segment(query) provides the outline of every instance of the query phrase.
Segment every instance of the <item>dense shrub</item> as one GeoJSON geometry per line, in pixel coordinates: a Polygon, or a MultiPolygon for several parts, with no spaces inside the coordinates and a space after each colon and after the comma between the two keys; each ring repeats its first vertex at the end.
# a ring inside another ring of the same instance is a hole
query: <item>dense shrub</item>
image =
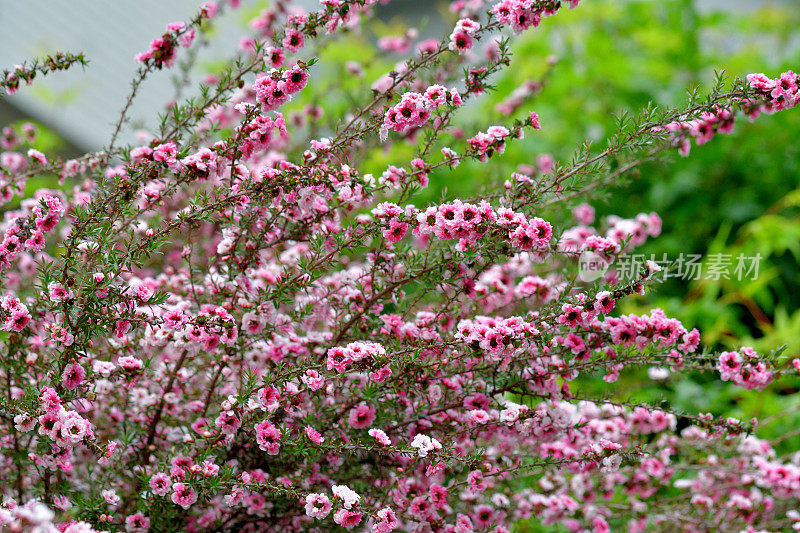
{"type": "MultiPolygon", "coordinates": [[[[579,3],[524,0],[454,2],[459,21],[443,40],[384,39],[380,46],[408,56],[376,80],[360,78],[363,65],[317,63],[315,42],[327,46],[370,16],[375,0],[324,0],[316,13],[300,14],[281,2],[259,14],[239,56],[201,88],[199,95],[169,109],[147,143],[121,148],[117,140],[138,87],[153,71],[172,68],[221,8],[209,1],[191,21],[173,23],[135,59],[142,64],[107,149],[65,162],[32,148],[35,130],[7,131],[2,157],[3,201],[24,195],[27,180],[55,172],[61,186],[37,189],[5,213],[0,259],[5,294],[0,301],[3,335],[2,462],[4,502],[0,522],[10,530],[252,531],[328,530],[339,526],[378,531],[504,531],[523,518],[573,531],[644,530],[738,531],[749,528],[787,529],[797,522],[800,465],[751,433],[758,423],[608,399],[598,386],[645,367],[653,374],[699,372],[753,391],[797,373],[800,362],[740,345],[719,354],[700,348],[700,334],[656,308],[640,314],[620,314],[617,304],[646,290],[664,273],[650,260],[624,274],[618,260],[661,232],[662,219],[654,212],[595,220],[594,208],[578,202],[591,191],[608,187],[662,153],[682,152],[732,131],[738,119],[789,110],[799,102],[798,78],[793,72],[717,81],[706,97],[693,92],[680,108],[648,106],[637,115],[622,117],[602,148],[587,142],[563,162],[541,153],[477,197],[431,199],[429,181],[466,162],[492,178],[492,166],[510,145],[548,134],[536,111],[522,110],[540,85],[526,82],[503,100],[503,112],[523,117],[469,129],[452,125],[459,109],[480,97],[512,59],[508,40],[579,3]],[[348,109],[291,108],[317,81],[348,109]],[[342,67],[351,77],[331,82],[321,74],[342,67]],[[379,174],[359,170],[385,159],[379,174]]],[[[7,91],[84,59],[69,54],[22,66],[3,76],[7,91]]]]}

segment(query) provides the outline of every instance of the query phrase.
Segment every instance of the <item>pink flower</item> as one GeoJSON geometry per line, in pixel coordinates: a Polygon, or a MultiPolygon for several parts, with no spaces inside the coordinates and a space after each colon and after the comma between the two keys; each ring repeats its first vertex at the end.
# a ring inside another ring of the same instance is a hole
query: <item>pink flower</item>
{"type": "Polygon", "coordinates": [[[413,439],[410,446],[417,449],[419,457],[427,457],[430,452],[441,449],[442,447],[441,443],[436,439],[424,434],[417,434],[413,439]]]}
{"type": "Polygon", "coordinates": [[[28,324],[31,318],[26,307],[25,308],[12,312],[4,322],[2,328],[7,331],[22,331],[28,324]]]}
{"type": "Polygon", "coordinates": [[[121,499],[116,493],[114,489],[108,490],[101,490],[101,495],[108,505],[114,507],[120,503],[121,499]]]}
{"type": "Polygon", "coordinates": [[[532,228],[533,237],[535,246],[542,248],[547,246],[552,236],[552,227],[550,223],[540,218],[536,217],[529,223],[532,228]]]}
{"type": "Polygon", "coordinates": [[[40,394],[40,401],[45,411],[50,413],[59,411],[62,403],[62,401],[57,392],[53,389],[49,387],[43,387],[43,388],[40,394]]]}
{"type": "Polygon", "coordinates": [[[746,77],[751,87],[762,91],[767,92],[771,91],[776,85],[775,79],[768,78],[765,74],[761,73],[753,73],[746,76],[746,77]]]}
{"type": "Polygon", "coordinates": [[[277,455],[279,452],[282,435],[280,431],[272,424],[269,421],[265,420],[255,426],[256,436],[257,442],[260,449],[267,452],[270,455],[277,455]]]}
{"type": "Polygon", "coordinates": [[[18,431],[23,432],[28,432],[32,431],[35,425],[36,421],[32,418],[26,413],[22,413],[14,416],[14,426],[18,431]]]}
{"type": "Polygon", "coordinates": [[[324,377],[320,375],[317,371],[309,369],[305,373],[301,378],[301,381],[313,391],[319,390],[323,386],[325,382],[324,377]]]}
{"type": "Polygon", "coordinates": [[[467,413],[468,418],[468,422],[473,425],[482,425],[488,423],[491,419],[491,418],[486,411],[479,409],[471,410],[467,413]]]}
{"type": "Polygon", "coordinates": [[[53,440],[58,439],[60,435],[61,423],[61,418],[57,413],[49,412],[42,415],[38,418],[39,425],[38,430],[39,435],[48,437],[53,440]]]}
{"type": "Polygon", "coordinates": [[[67,411],[63,416],[61,420],[60,434],[65,441],[74,445],[80,443],[87,435],[91,431],[89,422],[81,417],[76,411],[67,411]]]}
{"type": "Polygon", "coordinates": [[[305,501],[305,511],[307,516],[318,519],[323,519],[328,516],[332,508],[332,503],[326,495],[317,493],[307,494],[305,501]]]}
{"type": "Polygon", "coordinates": [[[282,49],[274,47],[269,47],[266,51],[266,56],[270,64],[274,68],[279,68],[283,66],[285,59],[285,53],[282,49]]]}
{"type": "Polygon", "coordinates": [[[532,128],[537,130],[541,129],[540,121],[538,113],[537,113],[533,111],[531,113],[530,111],[529,121],[532,128]]]}
{"type": "Polygon", "coordinates": [[[391,243],[395,243],[399,241],[405,236],[408,226],[408,224],[399,221],[395,218],[391,218],[389,221],[389,228],[385,230],[383,234],[386,239],[391,243]]]}
{"type": "Polygon", "coordinates": [[[586,317],[583,308],[580,306],[575,306],[565,302],[562,307],[562,314],[556,318],[557,323],[572,327],[575,327],[581,324],[586,317]]]}
{"type": "Polygon", "coordinates": [[[352,511],[345,509],[341,509],[334,514],[334,522],[348,529],[354,527],[360,523],[363,515],[361,511],[352,511]]]}
{"type": "Polygon", "coordinates": [[[203,462],[201,469],[202,474],[208,477],[216,477],[220,469],[220,467],[209,460],[203,462]]]}
{"type": "Polygon", "coordinates": [[[474,494],[478,494],[482,493],[487,489],[487,485],[480,470],[473,470],[468,473],[467,480],[470,489],[474,494]]]}
{"type": "Polygon", "coordinates": [[[572,214],[577,220],[579,224],[586,225],[592,224],[594,222],[595,214],[595,209],[590,205],[586,203],[582,203],[573,209],[572,214]]]}
{"type": "Polygon", "coordinates": [[[492,524],[494,516],[494,509],[488,505],[483,504],[476,506],[474,513],[474,517],[476,525],[480,528],[485,528],[492,524]]]}
{"type": "Polygon", "coordinates": [[[47,165],[48,162],[46,156],[41,152],[37,150],[33,149],[29,149],[27,153],[28,157],[38,162],[43,165],[47,165]]]}
{"type": "MultiPolygon", "coordinates": [[[[135,60],[139,62],[147,63],[151,62],[156,68],[160,69],[164,67],[171,67],[174,63],[176,59],[176,50],[174,33],[165,33],[160,37],[155,39],[151,42],[148,50],[144,52],[140,53],[135,56],[135,60]]],[[[175,30],[170,30],[168,26],[168,32],[172,32],[175,30]]]]}
{"type": "Polygon", "coordinates": [[[306,70],[297,65],[284,72],[283,77],[284,82],[283,89],[289,94],[293,94],[300,91],[306,86],[308,79],[308,75],[306,70]]]}
{"type": "Polygon", "coordinates": [[[377,516],[380,521],[375,522],[374,527],[375,533],[387,533],[397,528],[399,524],[395,513],[390,507],[385,507],[376,512],[377,516]]]}
{"type": "Polygon", "coordinates": [[[176,309],[166,312],[163,316],[164,322],[164,326],[169,329],[176,330],[180,329],[189,321],[189,317],[188,317],[181,311],[176,309]]]}
{"type": "Polygon", "coordinates": [[[306,426],[305,432],[309,439],[316,444],[322,444],[325,440],[317,430],[310,426],[306,426]]]}
{"type": "Polygon", "coordinates": [[[368,434],[377,440],[380,444],[385,445],[391,445],[391,440],[386,434],[383,430],[373,428],[368,431],[368,434]]]}
{"type": "Polygon", "coordinates": [[[62,495],[58,495],[53,498],[53,503],[55,507],[63,511],[66,511],[72,508],[73,506],[69,499],[62,495]]]}
{"type": "Polygon", "coordinates": [[[144,365],[141,360],[133,356],[123,356],[118,359],[117,362],[123,369],[130,372],[134,372],[143,369],[144,365]]]}
{"type": "Polygon", "coordinates": [[[381,383],[385,381],[391,374],[391,369],[388,364],[383,366],[376,371],[370,375],[371,380],[377,383],[381,383]]]}
{"type": "Polygon", "coordinates": [[[220,429],[221,432],[225,434],[231,435],[235,434],[238,429],[241,425],[241,421],[233,411],[222,411],[215,421],[215,426],[220,429]]]}
{"type": "Polygon", "coordinates": [[[689,332],[684,334],[682,338],[682,343],[677,346],[682,351],[689,353],[694,352],[698,346],[700,341],[700,332],[695,328],[689,332]]]}
{"type": "Polygon", "coordinates": [[[159,496],[165,496],[169,492],[171,483],[172,482],[169,476],[166,473],[160,472],[152,476],[149,481],[149,485],[155,494],[159,496]]]}
{"type": "Polygon", "coordinates": [[[345,371],[348,366],[353,362],[353,359],[350,351],[345,348],[339,347],[335,347],[328,350],[327,357],[327,366],[328,370],[336,369],[336,371],[341,373],[345,371]]]}
{"type": "Polygon", "coordinates": [[[62,385],[65,389],[70,390],[76,389],[83,381],[86,377],[86,373],[82,366],[75,361],[66,367],[62,375],[62,385]]]}
{"type": "Polygon", "coordinates": [[[449,49],[454,51],[463,52],[472,48],[473,46],[473,38],[467,33],[463,31],[454,31],[450,37],[449,49]]]}
{"type": "Polygon", "coordinates": [[[269,412],[272,412],[276,410],[280,407],[280,391],[274,386],[263,387],[259,392],[259,403],[261,408],[269,412]]]}
{"type": "Polygon", "coordinates": [[[304,47],[305,43],[304,35],[300,32],[296,30],[292,29],[287,29],[284,38],[282,41],[283,46],[288,50],[293,53],[295,53],[304,47]]]}
{"type": "Polygon", "coordinates": [[[376,416],[374,408],[364,403],[362,403],[351,410],[349,414],[348,421],[351,427],[357,429],[361,429],[369,427],[375,419],[376,416]]]}
{"type": "Polygon", "coordinates": [[[198,497],[197,493],[189,484],[181,482],[173,483],[172,487],[173,491],[171,498],[174,503],[186,509],[187,509],[197,501],[198,497]]]}
{"type": "Polygon", "coordinates": [[[125,522],[125,530],[129,533],[144,533],[148,531],[150,527],[150,519],[143,514],[139,512],[126,517],[125,522]]]}
{"type": "Polygon", "coordinates": [[[729,380],[737,376],[742,366],[742,359],[739,353],[735,352],[723,352],[718,359],[717,367],[723,380],[729,380]]]}
{"type": "Polygon", "coordinates": [[[48,285],[48,294],[51,300],[55,302],[60,302],[72,297],[71,292],[68,292],[60,283],[56,282],[50,282],[48,285]]]}
{"type": "Polygon", "coordinates": [[[186,48],[190,47],[195,37],[196,33],[194,28],[189,28],[177,38],[182,46],[186,48]]]}

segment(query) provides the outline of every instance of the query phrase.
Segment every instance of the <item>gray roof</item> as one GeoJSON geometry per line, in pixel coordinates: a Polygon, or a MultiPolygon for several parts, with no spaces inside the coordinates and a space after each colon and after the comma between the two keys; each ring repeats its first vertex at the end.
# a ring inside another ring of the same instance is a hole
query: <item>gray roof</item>
{"type": "MultiPolygon", "coordinates": [[[[80,148],[90,150],[101,148],[107,141],[130,89],[130,83],[139,64],[133,60],[136,53],[146,50],[151,40],[164,32],[167,23],[180,20],[189,20],[196,12],[201,2],[197,0],[16,0],[0,2],[0,66],[10,68],[26,59],[59,51],[84,52],[90,62],[86,69],[76,68],[39,78],[29,87],[22,86],[16,95],[6,96],[7,102],[32,117],[54,128],[80,148]]],[[[164,103],[175,96],[171,70],[156,71],[143,84],[130,114],[132,121],[150,120],[146,124],[152,127],[157,113],[164,110],[164,103]]],[[[240,36],[244,34],[245,24],[242,11],[229,11],[217,21],[218,31],[209,48],[203,50],[199,56],[200,63],[216,58],[229,57],[237,50],[240,36]]],[[[134,142],[130,128],[120,140],[134,142]]]]}

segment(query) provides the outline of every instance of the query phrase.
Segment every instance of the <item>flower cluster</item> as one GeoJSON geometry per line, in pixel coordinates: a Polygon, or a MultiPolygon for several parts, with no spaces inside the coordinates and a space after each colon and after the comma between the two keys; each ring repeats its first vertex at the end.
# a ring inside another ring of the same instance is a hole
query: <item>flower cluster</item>
{"type": "Polygon", "coordinates": [[[751,390],[755,389],[762,390],[773,380],[773,374],[759,358],[756,352],[750,347],[741,347],[738,351],[724,352],[720,354],[717,364],[717,368],[723,381],[731,381],[738,386],[751,390]]]}
{"type": "Polygon", "coordinates": [[[383,120],[383,131],[393,130],[399,132],[420,127],[427,123],[435,109],[444,105],[458,107],[462,102],[459,92],[454,89],[447,89],[439,85],[434,85],[427,88],[424,93],[410,92],[405,93],[397,104],[386,111],[383,120]]]}
{"type": "MultiPolygon", "coordinates": [[[[501,23],[511,27],[516,33],[520,33],[532,26],[537,27],[543,18],[556,14],[560,9],[562,2],[558,1],[524,0],[503,0],[492,6],[491,11],[501,23]]],[[[573,8],[577,6],[580,0],[569,0],[569,7],[573,8]]]]}
{"type": "Polygon", "coordinates": [[[0,317],[3,321],[2,330],[7,331],[22,331],[31,319],[29,310],[26,305],[21,302],[17,297],[12,294],[8,294],[0,299],[0,317]]]}
{"type": "MultiPolygon", "coordinates": [[[[770,114],[775,112],[794,108],[800,101],[800,76],[791,71],[786,71],[773,80],[762,73],[748,75],[747,79],[750,87],[757,91],[755,99],[743,98],[738,102],[747,116],[753,119],[758,117],[762,113],[770,114]]],[[[671,122],[657,129],[662,129],[670,133],[679,149],[681,155],[688,156],[691,146],[690,138],[693,138],[698,146],[708,143],[716,134],[729,134],[733,132],[735,121],[735,112],[730,108],[717,107],[714,111],[703,112],[699,118],[691,120],[671,122]]]]}
{"type": "MultiPolygon", "coordinates": [[[[495,210],[491,205],[484,201],[477,205],[456,200],[455,202],[432,206],[416,213],[413,234],[420,236],[434,236],[438,239],[459,239],[459,246],[469,246],[488,233],[504,235],[511,245],[521,250],[539,249],[545,251],[553,235],[552,224],[538,217],[527,218],[526,214],[502,207],[495,210]]],[[[405,225],[394,218],[390,218],[387,237],[390,241],[395,242],[405,234],[405,225]]],[[[398,215],[403,211],[398,209],[394,212],[398,215]]]]}
{"type": "MultiPolygon", "coordinates": [[[[261,115],[255,118],[251,121],[238,126],[237,129],[243,140],[240,146],[240,149],[245,157],[248,157],[255,153],[275,145],[279,138],[276,133],[284,137],[288,134],[284,118],[281,113],[275,113],[275,118],[265,115],[261,115]]],[[[260,172],[259,178],[265,179],[269,179],[273,173],[271,168],[267,167],[260,172]]]]}
{"type": "Polygon", "coordinates": [[[472,19],[465,18],[459,20],[455,26],[449,38],[449,49],[454,51],[463,52],[473,47],[473,38],[480,29],[480,24],[472,19]]]}
{"type": "Polygon", "coordinates": [[[765,100],[764,106],[759,106],[747,112],[752,116],[757,117],[759,112],[773,112],[794,108],[800,101],[800,76],[790,70],[783,73],[776,78],[772,79],[762,73],[748,74],[747,79],[751,88],[756,89],[765,100]]]}
{"type": "Polygon", "coordinates": [[[306,85],[308,81],[308,74],[306,70],[299,65],[295,66],[281,73],[280,71],[274,70],[264,75],[257,77],[253,87],[256,94],[256,101],[260,103],[264,112],[273,110],[278,108],[288,101],[289,101],[292,95],[302,90],[306,85]]]}
{"type": "Polygon", "coordinates": [[[379,361],[385,359],[386,353],[384,347],[377,343],[368,342],[353,342],[344,347],[335,347],[328,350],[326,363],[328,370],[335,370],[340,373],[346,372],[347,368],[363,360],[365,365],[373,365],[376,360],[379,361]]]}
{"type": "Polygon", "coordinates": [[[477,350],[483,350],[492,354],[500,354],[504,352],[516,350],[520,347],[522,339],[527,335],[534,337],[540,333],[533,324],[515,317],[500,320],[488,317],[480,317],[475,320],[463,320],[458,325],[455,338],[477,350]]]}
{"type": "MultiPolygon", "coordinates": [[[[569,228],[562,232],[558,245],[559,249],[563,252],[577,255],[586,253],[591,254],[591,258],[607,267],[611,265],[615,257],[622,251],[629,251],[645,243],[647,239],[660,235],[662,223],[661,218],[655,213],[641,213],[631,219],[626,219],[614,216],[608,217],[605,221],[606,230],[602,232],[588,225],[594,220],[594,209],[587,205],[579,207],[576,213],[576,217],[583,224],[569,228]]],[[[607,281],[616,281],[616,277],[610,277],[607,281]]],[[[611,276],[615,275],[612,270],[611,276]]]]}
{"type": "Polygon", "coordinates": [[[56,194],[46,190],[42,189],[37,191],[33,198],[24,200],[19,211],[6,212],[5,218],[3,238],[0,244],[0,270],[8,267],[22,252],[35,253],[41,251],[45,246],[45,235],[53,230],[59,222],[66,210],[62,202],[56,194]]]}
{"type": "Polygon", "coordinates": [[[179,45],[187,48],[191,46],[196,34],[195,28],[186,25],[183,21],[177,21],[167,25],[166,31],[162,36],[152,40],[148,50],[140,53],[135,56],[135,61],[147,64],[151,64],[158,69],[173,67],[177,57],[177,49],[179,45]]]}
{"type": "MultiPolygon", "coordinates": [[[[468,144],[472,151],[477,154],[480,161],[485,161],[494,154],[504,154],[506,143],[506,139],[512,135],[517,138],[523,138],[523,130],[519,127],[513,132],[504,126],[490,126],[486,132],[481,132],[467,140],[468,144]]],[[[531,118],[531,124],[535,129],[538,125],[538,116],[535,120],[533,116],[531,118]]]]}

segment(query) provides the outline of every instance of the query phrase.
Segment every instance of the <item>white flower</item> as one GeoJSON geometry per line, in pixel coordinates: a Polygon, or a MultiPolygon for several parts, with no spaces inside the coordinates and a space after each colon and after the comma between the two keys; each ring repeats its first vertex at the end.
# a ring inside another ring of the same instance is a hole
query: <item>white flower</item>
{"type": "Polygon", "coordinates": [[[78,444],[83,440],[87,433],[87,421],[82,418],[76,411],[68,411],[61,421],[62,424],[60,430],[61,436],[73,444],[78,444]]]}
{"type": "Polygon", "coordinates": [[[343,504],[346,509],[349,509],[360,502],[360,496],[354,491],[345,485],[333,485],[331,489],[334,495],[342,499],[344,503],[343,504]]]}
{"type": "Polygon", "coordinates": [[[647,371],[648,375],[650,379],[658,381],[659,380],[664,380],[668,378],[670,374],[670,369],[663,367],[649,367],[647,371]]]}
{"type": "Polygon", "coordinates": [[[116,367],[116,364],[106,361],[98,361],[93,361],[93,367],[92,365],[93,372],[102,376],[107,377],[111,374],[116,367]]]}
{"type": "Polygon", "coordinates": [[[514,424],[518,420],[521,413],[525,410],[527,410],[527,406],[521,405],[507,400],[503,402],[504,409],[500,413],[500,420],[509,425],[514,424]]]}
{"type": "Polygon", "coordinates": [[[614,456],[607,457],[602,460],[603,465],[601,469],[602,472],[607,473],[613,472],[618,470],[622,460],[621,456],[617,455],[612,455],[614,456]]]}
{"type": "Polygon", "coordinates": [[[418,449],[418,453],[420,457],[426,457],[430,451],[441,449],[442,447],[441,443],[437,440],[426,435],[419,434],[414,437],[410,445],[410,446],[418,449]]]}
{"type": "Polygon", "coordinates": [[[120,503],[121,499],[116,493],[115,489],[109,489],[111,490],[106,489],[101,491],[101,494],[105,501],[111,506],[115,506],[120,503]]]}
{"type": "Polygon", "coordinates": [[[646,266],[650,274],[653,274],[661,271],[662,269],[657,263],[651,260],[647,260],[646,262],[646,266]]]}

